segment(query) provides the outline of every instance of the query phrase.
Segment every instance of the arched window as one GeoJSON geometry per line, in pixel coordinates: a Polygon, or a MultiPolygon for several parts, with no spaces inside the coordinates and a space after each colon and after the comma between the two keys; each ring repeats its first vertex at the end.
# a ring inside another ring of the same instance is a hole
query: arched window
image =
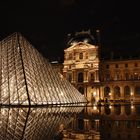
{"type": "Polygon", "coordinates": [[[135,89],[135,94],[140,95],[140,86],[136,86],[135,89]]]}
{"type": "Polygon", "coordinates": [[[81,94],[84,94],[84,88],[83,87],[79,87],[78,90],[81,94]]]}
{"type": "Polygon", "coordinates": [[[83,53],[80,53],[79,55],[79,59],[83,59],[83,53]]]}
{"type": "Polygon", "coordinates": [[[114,93],[115,97],[120,97],[120,87],[116,86],[114,89],[114,93]]]}
{"type": "Polygon", "coordinates": [[[129,86],[125,86],[124,89],[124,95],[126,96],[130,96],[130,87],[129,86]]]}
{"type": "Polygon", "coordinates": [[[107,97],[108,97],[110,92],[110,88],[109,87],[105,87],[104,90],[104,96],[107,97]]]}
{"type": "Polygon", "coordinates": [[[78,82],[83,82],[83,73],[81,72],[79,73],[78,74],[78,82]]]}

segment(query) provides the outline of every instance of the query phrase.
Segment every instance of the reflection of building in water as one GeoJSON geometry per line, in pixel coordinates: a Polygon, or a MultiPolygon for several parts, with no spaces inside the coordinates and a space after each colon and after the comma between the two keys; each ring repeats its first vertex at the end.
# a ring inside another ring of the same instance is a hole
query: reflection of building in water
{"type": "Polygon", "coordinates": [[[121,106],[117,105],[119,106],[112,106],[111,109],[108,105],[108,107],[104,106],[101,107],[101,114],[100,114],[102,119],[100,121],[100,133],[103,138],[106,139],[119,140],[117,139],[128,140],[128,139],[139,140],[140,138],[140,107],[139,105],[133,106],[135,105],[127,105],[121,106]]]}
{"type": "Polygon", "coordinates": [[[82,114],[74,119],[73,120],[69,126],[69,127],[66,132],[67,132],[65,136],[65,140],[68,140],[68,137],[74,137],[80,140],[80,135],[81,137],[81,138],[86,140],[90,139],[91,140],[100,139],[107,140],[109,139],[116,140],[120,139],[125,140],[132,139],[139,140],[140,138],[140,105],[127,105],[121,106],[117,105],[119,106],[102,106],[98,108],[90,107],[85,108],[85,109],[82,114]]]}
{"type": "Polygon", "coordinates": [[[95,106],[93,107],[88,107],[83,110],[79,115],[73,118],[71,122],[68,126],[68,127],[64,132],[64,138],[63,140],[75,139],[78,140],[98,140],[100,139],[100,135],[99,128],[100,123],[99,110],[95,106]]]}
{"type": "Polygon", "coordinates": [[[85,97],[80,94],[78,90],[73,87],[62,75],[53,70],[51,66],[43,56],[19,33],[14,33],[1,41],[0,44],[0,104],[5,105],[37,105],[60,104],[64,104],[73,103],[86,102],[86,101],[85,97]]]}
{"type": "Polygon", "coordinates": [[[103,59],[101,53],[101,49],[100,41],[95,41],[99,39],[99,31],[96,32],[96,39],[93,37],[90,31],[81,31],[83,32],[78,32],[73,35],[69,35],[69,40],[67,44],[67,49],[64,50],[64,61],[63,74],[81,93],[81,94],[85,95],[90,102],[95,102],[100,99],[103,101],[106,101],[111,100],[112,102],[116,102],[120,101],[125,102],[133,101],[140,102],[140,59],[124,59],[120,58],[118,59],[114,59],[113,56],[109,59],[103,59]]]}
{"type": "Polygon", "coordinates": [[[82,109],[82,107],[71,107],[73,106],[67,107],[62,107],[58,106],[60,107],[44,108],[3,108],[5,107],[0,108],[0,140],[52,140],[55,135],[56,139],[58,135],[63,129],[63,127],[67,126],[68,123],[70,123],[72,116],[77,115],[82,109]]]}

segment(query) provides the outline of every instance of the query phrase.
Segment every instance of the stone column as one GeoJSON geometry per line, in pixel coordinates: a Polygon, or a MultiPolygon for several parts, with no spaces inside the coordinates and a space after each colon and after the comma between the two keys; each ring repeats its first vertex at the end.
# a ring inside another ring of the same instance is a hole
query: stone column
{"type": "Polygon", "coordinates": [[[124,87],[122,85],[120,88],[121,97],[119,98],[124,99],[125,99],[124,94],[124,87]]]}
{"type": "Polygon", "coordinates": [[[77,81],[76,76],[76,71],[74,69],[72,72],[72,83],[76,83],[76,79],[77,81]]]}
{"type": "Polygon", "coordinates": [[[113,87],[111,85],[110,90],[111,95],[110,96],[111,100],[114,100],[114,94],[113,87]]]}
{"type": "Polygon", "coordinates": [[[95,72],[95,81],[98,82],[99,82],[99,71],[97,69],[95,72]]]}
{"type": "Polygon", "coordinates": [[[88,71],[86,69],[84,72],[84,82],[88,82],[88,71]]]}

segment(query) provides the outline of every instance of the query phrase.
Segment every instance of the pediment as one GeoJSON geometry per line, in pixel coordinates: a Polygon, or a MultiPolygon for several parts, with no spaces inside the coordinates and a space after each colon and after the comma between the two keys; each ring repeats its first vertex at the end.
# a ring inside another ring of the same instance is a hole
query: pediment
{"type": "Polygon", "coordinates": [[[95,49],[96,47],[97,46],[93,45],[83,42],[80,42],[76,43],[70,47],[65,50],[66,51],[79,50],[80,49],[82,50],[87,49],[85,50],[90,49],[95,49]]]}

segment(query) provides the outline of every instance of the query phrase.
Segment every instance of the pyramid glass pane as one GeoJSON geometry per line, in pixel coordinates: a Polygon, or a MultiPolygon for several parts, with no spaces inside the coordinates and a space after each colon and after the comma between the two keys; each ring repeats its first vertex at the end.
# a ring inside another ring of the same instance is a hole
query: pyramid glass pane
{"type": "Polygon", "coordinates": [[[40,105],[55,104],[59,104],[78,103],[87,102],[87,101],[83,95],[76,89],[60,74],[53,70],[49,62],[19,33],[15,33],[10,36],[9,36],[0,42],[0,104],[5,105],[40,105]]]}

